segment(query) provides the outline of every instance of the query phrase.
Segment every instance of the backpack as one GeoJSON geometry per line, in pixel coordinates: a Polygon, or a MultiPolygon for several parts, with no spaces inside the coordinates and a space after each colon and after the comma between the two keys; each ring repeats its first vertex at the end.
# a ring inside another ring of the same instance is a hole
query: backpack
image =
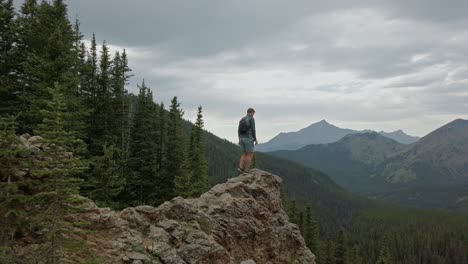
{"type": "Polygon", "coordinates": [[[247,134],[248,130],[249,132],[250,126],[247,125],[247,117],[243,117],[239,122],[238,130],[239,134],[247,134]]]}

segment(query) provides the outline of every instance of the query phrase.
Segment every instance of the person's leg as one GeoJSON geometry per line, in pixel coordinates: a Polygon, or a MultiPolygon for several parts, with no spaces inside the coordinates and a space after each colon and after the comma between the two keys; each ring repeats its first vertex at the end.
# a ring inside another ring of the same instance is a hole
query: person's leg
{"type": "Polygon", "coordinates": [[[244,164],[245,162],[245,170],[247,173],[250,169],[251,162],[252,158],[252,152],[246,152],[245,155],[244,164]]]}
{"type": "Polygon", "coordinates": [[[245,151],[241,156],[240,158],[239,167],[242,171],[243,170],[245,159],[245,151]]]}
{"type": "Polygon", "coordinates": [[[244,168],[244,164],[246,159],[245,154],[246,153],[245,144],[242,138],[239,138],[239,145],[242,152],[242,154],[240,158],[238,171],[243,172],[244,168]]]}

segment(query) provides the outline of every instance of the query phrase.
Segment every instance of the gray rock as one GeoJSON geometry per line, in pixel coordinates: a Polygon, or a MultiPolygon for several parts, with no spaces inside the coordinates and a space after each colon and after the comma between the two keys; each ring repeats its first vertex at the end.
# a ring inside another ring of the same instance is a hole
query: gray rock
{"type": "Polygon", "coordinates": [[[131,253],[127,253],[126,256],[131,260],[139,260],[143,261],[148,260],[148,257],[144,254],[136,252],[129,252],[131,253]]]}
{"type": "Polygon", "coordinates": [[[29,144],[35,147],[40,148],[43,146],[43,143],[40,142],[44,140],[42,137],[38,136],[33,136],[28,139],[28,144],[29,144]]]}
{"type": "Polygon", "coordinates": [[[167,202],[156,208],[148,206],[141,206],[134,208],[127,208],[119,212],[115,212],[107,208],[99,208],[83,197],[83,204],[86,209],[74,215],[75,220],[89,222],[94,232],[87,234],[86,239],[92,240],[94,244],[101,245],[97,254],[110,263],[153,263],[178,264],[192,263],[203,264],[276,264],[289,263],[291,255],[295,257],[296,263],[315,264],[315,257],[307,247],[296,225],[289,223],[288,218],[282,207],[280,192],[281,179],[277,176],[258,170],[252,170],[250,173],[230,179],[225,183],[217,185],[197,199],[183,199],[179,197],[167,202]]]}

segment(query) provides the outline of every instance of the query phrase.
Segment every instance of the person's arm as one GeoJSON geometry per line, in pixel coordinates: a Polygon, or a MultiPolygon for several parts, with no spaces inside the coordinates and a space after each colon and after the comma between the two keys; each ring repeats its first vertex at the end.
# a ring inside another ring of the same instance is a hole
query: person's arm
{"type": "Polygon", "coordinates": [[[251,134],[255,142],[257,143],[256,132],[255,123],[255,119],[252,117],[250,121],[251,121],[251,134]]]}

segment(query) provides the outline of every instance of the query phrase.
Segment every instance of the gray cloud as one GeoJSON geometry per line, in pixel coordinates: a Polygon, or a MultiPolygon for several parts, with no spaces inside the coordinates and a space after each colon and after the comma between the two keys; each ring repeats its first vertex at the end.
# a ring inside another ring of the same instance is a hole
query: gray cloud
{"type": "Polygon", "coordinates": [[[207,128],[220,136],[235,140],[235,127],[238,119],[249,105],[257,108],[258,124],[262,142],[281,132],[297,130],[321,119],[326,119],[339,125],[357,129],[393,130],[402,129],[421,136],[438,126],[460,117],[467,118],[468,103],[468,27],[468,2],[463,0],[445,2],[436,0],[392,1],[381,0],[373,1],[283,1],[259,0],[244,2],[234,0],[222,1],[203,0],[199,1],[109,0],[68,0],[70,17],[79,16],[87,40],[95,31],[100,42],[105,39],[116,49],[127,48],[134,75],[130,90],[135,91],[136,84],[144,78],[155,92],[156,100],[168,102],[172,96],[177,95],[186,111],[186,117],[193,119],[197,105],[204,105],[207,128]]]}

